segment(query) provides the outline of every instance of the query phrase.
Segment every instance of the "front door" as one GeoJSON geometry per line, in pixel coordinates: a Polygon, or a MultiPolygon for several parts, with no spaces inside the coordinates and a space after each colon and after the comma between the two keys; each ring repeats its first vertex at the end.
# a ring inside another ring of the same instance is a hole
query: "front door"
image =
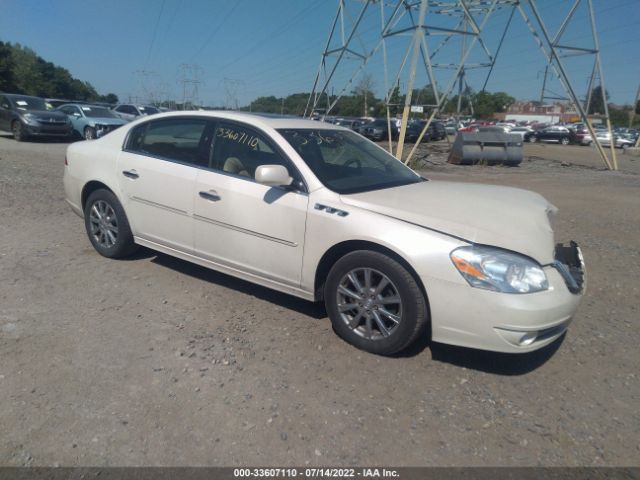
{"type": "Polygon", "coordinates": [[[199,170],[194,191],[195,249],[197,255],[239,270],[292,286],[300,286],[300,281],[308,198],[299,174],[295,168],[265,135],[241,124],[220,122],[214,136],[212,170],[199,170]],[[256,167],[269,164],[283,164],[294,179],[297,188],[268,187],[254,181],[256,167]]]}

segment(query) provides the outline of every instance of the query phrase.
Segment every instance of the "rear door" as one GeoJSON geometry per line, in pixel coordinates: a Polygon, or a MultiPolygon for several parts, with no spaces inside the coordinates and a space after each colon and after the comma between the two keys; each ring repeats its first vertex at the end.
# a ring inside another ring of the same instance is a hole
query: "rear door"
{"type": "Polygon", "coordinates": [[[301,177],[293,165],[266,135],[244,124],[220,122],[213,139],[213,158],[211,170],[198,170],[197,181],[194,189],[195,251],[197,255],[230,267],[291,286],[299,286],[300,282],[308,199],[301,177]],[[277,164],[284,165],[295,180],[297,188],[291,189],[262,185],[254,181],[255,171],[258,165],[277,164]]]}
{"type": "Polygon", "coordinates": [[[213,125],[203,118],[185,117],[172,117],[143,123],[131,131],[126,146],[119,158],[117,171],[126,204],[125,207],[134,235],[161,245],[189,253],[193,251],[193,192],[199,168],[208,166],[211,135],[213,125]]]}

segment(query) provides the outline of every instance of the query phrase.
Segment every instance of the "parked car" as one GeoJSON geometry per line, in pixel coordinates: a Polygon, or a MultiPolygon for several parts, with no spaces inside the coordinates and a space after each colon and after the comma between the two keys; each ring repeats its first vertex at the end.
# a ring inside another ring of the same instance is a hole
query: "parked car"
{"type": "Polygon", "coordinates": [[[460,122],[452,121],[448,121],[450,122],[445,123],[445,130],[447,135],[456,135],[457,131],[461,128],[464,128],[464,125],[460,122]]]}
{"type": "Polygon", "coordinates": [[[402,351],[420,337],[444,343],[504,352],[528,352],[549,344],[565,333],[582,297],[583,263],[579,247],[573,242],[566,246],[556,244],[550,221],[557,209],[537,193],[507,187],[428,180],[417,174],[381,148],[346,128],[309,120],[266,117],[238,112],[174,112],[138,119],[93,142],[79,142],[68,146],[64,172],[66,198],[73,211],[83,217],[89,240],[99,254],[109,258],[125,257],[141,245],[239,278],[312,301],[324,301],[335,332],[358,348],[385,355],[402,351]]]}
{"type": "Polygon", "coordinates": [[[563,126],[552,126],[527,134],[525,134],[524,139],[530,142],[535,142],[539,141],[544,142],[550,142],[559,143],[563,145],[567,145],[571,143],[581,143],[581,139],[579,139],[574,130],[568,128],[563,126]]]}
{"type": "Polygon", "coordinates": [[[447,136],[445,125],[439,121],[432,121],[429,128],[430,139],[434,141],[445,139],[447,136]]]}
{"type": "Polygon", "coordinates": [[[148,105],[121,104],[114,107],[113,110],[116,115],[126,121],[131,121],[135,119],[140,116],[151,115],[159,113],[159,111],[156,107],[148,105]]]}
{"type": "Polygon", "coordinates": [[[16,141],[22,141],[32,137],[52,137],[70,139],[73,131],[70,120],[63,113],[55,111],[48,111],[44,99],[37,97],[14,94],[0,93],[0,130],[11,131],[16,141]]]}
{"type": "Polygon", "coordinates": [[[518,135],[524,140],[525,136],[532,134],[535,131],[531,128],[526,126],[518,126],[511,128],[509,132],[508,133],[516,135],[518,135]]]}
{"type": "MultiPolygon", "coordinates": [[[[611,144],[611,136],[608,131],[604,130],[596,130],[596,138],[601,145],[609,147],[611,144]]],[[[626,148],[634,146],[634,142],[626,138],[620,137],[614,135],[614,144],[615,148],[621,148],[626,149],[626,148]]]]}
{"type": "Polygon", "coordinates": [[[128,122],[118,117],[110,110],[104,107],[94,105],[76,104],[66,104],[59,107],[58,110],[67,115],[71,121],[76,135],[87,140],[91,140],[98,138],[128,122]]]}
{"type": "MultiPolygon", "coordinates": [[[[362,133],[365,137],[375,141],[381,141],[387,139],[389,136],[389,125],[386,118],[381,118],[373,121],[364,126],[362,133]]],[[[391,128],[391,139],[397,139],[399,131],[392,119],[390,124],[391,128]]]]}
{"type": "MultiPolygon", "coordinates": [[[[410,121],[407,125],[407,130],[405,138],[407,142],[416,142],[423,130],[426,123],[425,121],[410,121]]],[[[427,142],[431,141],[431,127],[425,133],[422,138],[422,142],[427,142]]]]}

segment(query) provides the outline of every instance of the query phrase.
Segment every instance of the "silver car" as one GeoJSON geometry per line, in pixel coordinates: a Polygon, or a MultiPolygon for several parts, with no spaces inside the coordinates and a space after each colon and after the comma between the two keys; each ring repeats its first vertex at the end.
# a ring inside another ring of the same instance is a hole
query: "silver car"
{"type": "Polygon", "coordinates": [[[552,342],[565,332],[581,300],[585,284],[583,258],[576,243],[556,244],[551,223],[557,209],[537,193],[513,188],[429,180],[414,172],[374,143],[343,127],[294,118],[274,118],[234,112],[174,112],[141,118],[98,140],[69,145],[64,176],[66,198],[73,211],[83,217],[88,238],[98,253],[111,259],[127,256],[140,245],[310,301],[323,301],[336,333],[350,343],[366,351],[387,355],[401,351],[421,337],[430,337],[433,341],[502,352],[529,352],[552,342]]]}

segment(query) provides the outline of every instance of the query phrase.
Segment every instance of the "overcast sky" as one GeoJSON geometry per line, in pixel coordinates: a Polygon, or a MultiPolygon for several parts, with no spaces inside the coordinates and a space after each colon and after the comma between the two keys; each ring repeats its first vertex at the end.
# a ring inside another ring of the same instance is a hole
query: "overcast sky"
{"type": "MultiPolygon", "coordinates": [[[[181,101],[183,95],[181,78],[195,79],[194,68],[186,70],[181,65],[196,65],[200,99],[206,104],[220,106],[236,100],[242,106],[258,96],[269,95],[281,96],[310,90],[338,3],[332,0],[0,0],[0,40],[27,45],[45,59],[68,69],[77,78],[88,81],[101,93],[115,92],[123,100],[150,90],[181,101]]],[[[632,103],[640,82],[640,28],[640,0],[594,0],[606,86],[614,103],[632,103]]],[[[491,91],[505,91],[519,99],[539,98],[545,61],[521,18],[516,14],[511,24],[487,89],[491,91]]],[[[563,43],[578,46],[591,46],[590,31],[586,9],[580,8],[563,38],[563,43]]],[[[553,34],[574,0],[537,0],[541,14],[553,34]]],[[[590,68],[586,57],[565,60],[579,95],[585,94],[590,68]]],[[[494,53],[510,12],[498,11],[487,25],[486,39],[490,51],[494,53]]],[[[388,42],[389,76],[394,77],[408,42],[408,37],[396,37],[388,42]]],[[[379,33],[379,14],[378,9],[361,24],[361,47],[372,48],[379,33]]],[[[365,69],[373,76],[377,96],[384,96],[383,60],[379,53],[365,69]]],[[[437,60],[441,63],[456,63],[459,59],[460,44],[455,39],[442,50],[437,60]]],[[[346,61],[336,76],[336,90],[345,84],[355,63],[346,61]]],[[[468,82],[473,89],[481,89],[487,69],[470,72],[468,82]]],[[[443,89],[452,72],[442,69],[437,75],[443,89]]],[[[564,93],[553,77],[549,83],[549,92],[564,93]]],[[[348,0],[352,17],[364,3],[348,0]]],[[[447,25],[447,19],[428,17],[432,25],[447,25]]],[[[433,49],[443,37],[429,37],[429,44],[433,49]]],[[[427,83],[424,73],[418,73],[418,87],[427,83]]]]}

